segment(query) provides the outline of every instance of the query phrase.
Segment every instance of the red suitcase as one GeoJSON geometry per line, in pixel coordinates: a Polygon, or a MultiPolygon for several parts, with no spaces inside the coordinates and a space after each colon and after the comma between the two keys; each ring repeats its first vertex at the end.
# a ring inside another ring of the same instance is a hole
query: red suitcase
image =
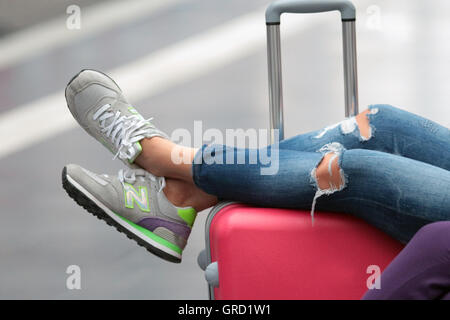
{"type": "MultiPolygon", "coordinates": [[[[222,202],[212,209],[207,219],[206,228],[206,249],[200,253],[198,260],[200,267],[205,270],[205,276],[209,286],[210,299],[360,299],[376,277],[399,252],[403,246],[399,242],[360,219],[344,214],[316,212],[314,226],[312,225],[310,213],[302,210],[295,210],[255,207],[233,202],[222,202]]],[[[358,114],[355,30],[355,8],[349,0],[280,0],[272,3],[266,11],[271,129],[279,129],[279,138],[284,139],[283,122],[281,68],[280,37],[280,16],[283,12],[298,13],[307,13],[337,10],[341,11],[343,36],[346,116],[358,114]]],[[[276,136],[272,133],[272,143],[276,136]]]]}

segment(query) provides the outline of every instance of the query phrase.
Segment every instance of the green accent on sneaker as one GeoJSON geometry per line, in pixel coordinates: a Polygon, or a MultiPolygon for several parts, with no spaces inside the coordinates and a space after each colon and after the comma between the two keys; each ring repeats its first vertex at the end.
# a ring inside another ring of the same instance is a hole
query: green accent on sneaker
{"type": "Polygon", "coordinates": [[[195,220],[197,213],[195,209],[193,208],[177,208],[178,215],[187,223],[189,227],[193,227],[192,226],[195,220]]]}
{"type": "Polygon", "coordinates": [[[135,115],[139,115],[139,114],[135,108],[131,106],[130,106],[126,109],[129,109],[127,110],[131,112],[130,113],[135,115]]]}
{"type": "Polygon", "coordinates": [[[135,143],[138,149],[138,154],[140,154],[142,150],[142,144],[141,146],[140,142],[137,142],[135,143]]]}
{"type": "Polygon", "coordinates": [[[128,159],[128,162],[131,164],[133,164],[135,159],[139,156],[142,151],[142,144],[141,146],[140,142],[135,142],[135,145],[137,148],[138,149],[134,157],[130,159],[128,159]]]}
{"type": "Polygon", "coordinates": [[[117,213],[116,215],[131,226],[139,231],[149,238],[170,249],[180,254],[182,254],[182,249],[170,242],[156,235],[147,229],[144,228],[119,215],[117,213]]]}

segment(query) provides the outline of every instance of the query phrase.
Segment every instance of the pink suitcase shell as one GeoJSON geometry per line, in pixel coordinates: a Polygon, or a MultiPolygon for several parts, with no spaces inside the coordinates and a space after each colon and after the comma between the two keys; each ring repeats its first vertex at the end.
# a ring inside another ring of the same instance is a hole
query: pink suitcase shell
{"type": "MultiPolygon", "coordinates": [[[[209,287],[210,299],[360,299],[367,289],[372,265],[381,272],[402,248],[402,244],[360,219],[344,214],[316,212],[314,226],[312,226],[310,213],[302,210],[293,210],[255,207],[231,202],[222,202],[212,209],[208,217],[206,227],[206,249],[199,254],[198,261],[205,274],[209,287]]],[[[339,10],[342,18],[345,96],[345,116],[352,116],[358,114],[358,98],[355,21],[355,8],[349,0],[278,0],[268,6],[266,13],[269,83],[270,125],[271,129],[278,129],[278,138],[272,130],[271,142],[284,139],[280,32],[280,15],[285,12],[294,13],[308,13],[339,10]]]]}
{"type": "Polygon", "coordinates": [[[399,242],[360,219],[348,215],[320,212],[316,214],[314,226],[312,226],[310,212],[297,210],[251,207],[247,205],[231,202],[224,202],[216,206],[209,214],[206,225],[206,249],[199,257],[199,264],[205,269],[205,275],[209,285],[209,294],[211,299],[360,299],[367,289],[368,278],[374,273],[368,266],[378,266],[381,272],[403,247],[399,242]]]}

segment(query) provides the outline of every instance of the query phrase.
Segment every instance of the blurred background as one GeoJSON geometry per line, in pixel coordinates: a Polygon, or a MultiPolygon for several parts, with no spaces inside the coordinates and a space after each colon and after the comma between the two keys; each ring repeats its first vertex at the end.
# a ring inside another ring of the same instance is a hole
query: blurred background
{"type": "MultiPolygon", "coordinates": [[[[61,187],[61,170],[66,163],[77,163],[95,172],[115,173],[122,165],[107,151],[78,127],[65,106],[64,88],[69,79],[82,68],[94,68],[111,74],[131,101],[145,117],[153,116],[157,126],[169,133],[178,128],[193,130],[195,120],[203,120],[203,129],[216,128],[223,131],[227,128],[268,128],[268,101],[264,9],[270,0],[131,0],[127,1],[97,0],[0,0],[0,194],[0,299],[55,299],[207,299],[207,285],[195,259],[205,244],[204,225],[208,211],[200,212],[180,265],[171,264],[155,257],[76,205],[61,187]],[[81,290],[67,290],[66,284],[68,265],[78,265],[81,269],[81,290]]],[[[357,10],[357,33],[360,110],[369,104],[389,103],[450,127],[450,2],[446,0],[354,0],[357,10]]],[[[282,16],[282,35],[283,73],[287,136],[311,131],[342,120],[344,112],[341,31],[339,14],[335,12],[316,15],[282,16]]]]}

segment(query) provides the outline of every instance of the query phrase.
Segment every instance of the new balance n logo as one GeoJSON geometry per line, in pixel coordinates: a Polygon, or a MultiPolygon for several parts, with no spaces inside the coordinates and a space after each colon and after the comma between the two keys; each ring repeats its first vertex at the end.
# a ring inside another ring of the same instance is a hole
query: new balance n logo
{"type": "Polygon", "coordinates": [[[128,208],[134,208],[134,203],[136,203],[140,209],[141,210],[146,212],[150,212],[150,206],[147,187],[143,186],[138,187],[137,191],[132,185],[125,183],[124,186],[124,190],[125,206],[128,208]]]}

